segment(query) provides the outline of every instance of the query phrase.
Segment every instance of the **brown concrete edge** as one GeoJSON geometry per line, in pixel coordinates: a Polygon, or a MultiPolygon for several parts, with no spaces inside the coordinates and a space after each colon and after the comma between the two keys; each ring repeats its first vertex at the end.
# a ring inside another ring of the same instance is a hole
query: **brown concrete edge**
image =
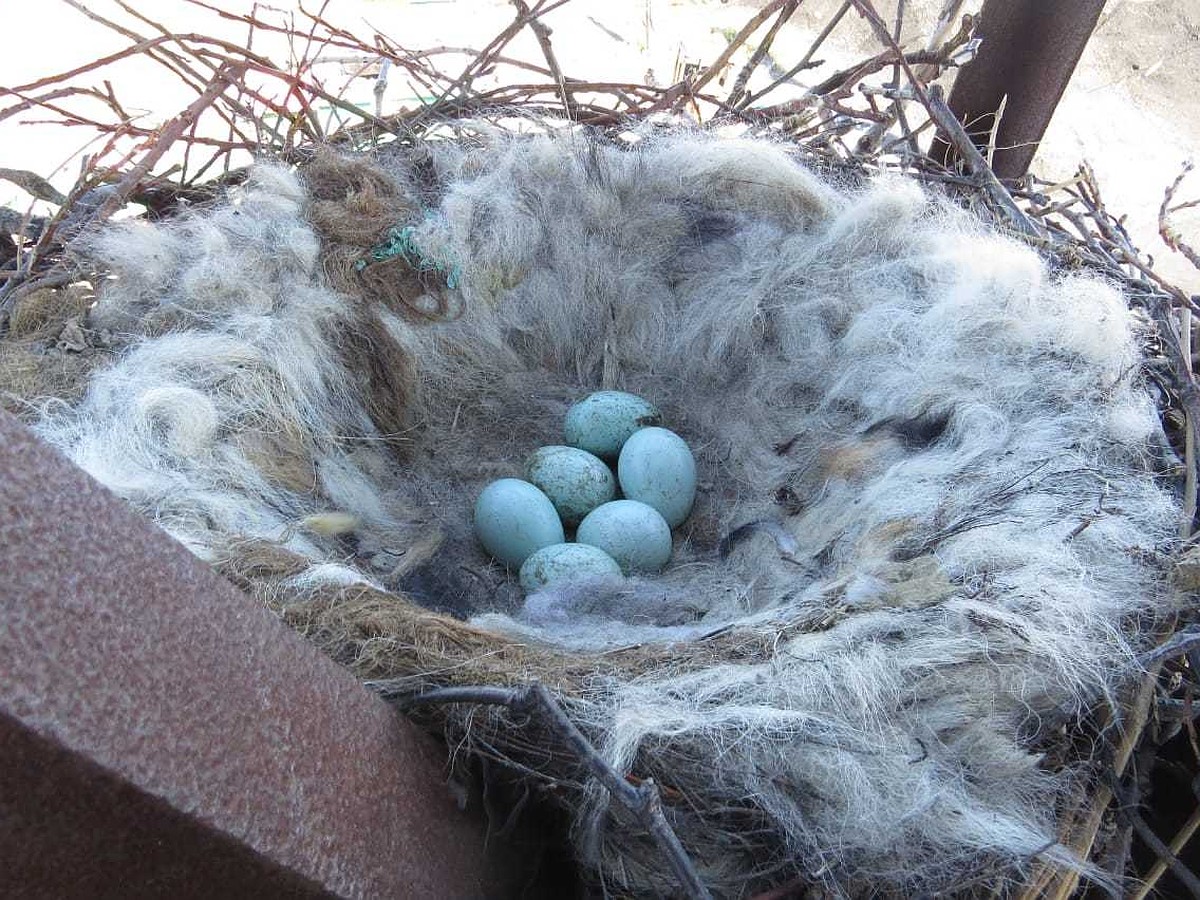
{"type": "MultiPolygon", "coordinates": [[[[150,867],[156,859],[188,859],[201,828],[237,867],[258,864],[257,872],[240,871],[236,878],[264,878],[282,891],[259,896],[304,896],[316,890],[347,897],[494,897],[482,822],[459,811],[444,783],[444,751],[279,622],[5,413],[0,415],[0,714],[0,891],[5,896],[94,896],[52,891],[12,880],[58,865],[62,883],[90,884],[86,863],[100,852],[55,854],[55,841],[37,842],[38,821],[21,821],[42,808],[41,825],[77,816],[80,840],[137,843],[127,812],[142,805],[159,819],[158,838],[171,853],[104,856],[150,867]],[[86,802],[51,787],[92,783],[96,795],[86,802]],[[40,867],[14,864],[32,855],[49,854],[40,867]],[[42,747],[42,763],[31,763],[31,747],[42,747]],[[39,796],[36,806],[13,798],[39,796]]],[[[124,887],[142,883],[146,892],[123,890],[125,897],[174,895],[151,887],[176,877],[169,872],[136,871],[124,887]]],[[[209,896],[237,895],[210,883],[209,896]]]]}

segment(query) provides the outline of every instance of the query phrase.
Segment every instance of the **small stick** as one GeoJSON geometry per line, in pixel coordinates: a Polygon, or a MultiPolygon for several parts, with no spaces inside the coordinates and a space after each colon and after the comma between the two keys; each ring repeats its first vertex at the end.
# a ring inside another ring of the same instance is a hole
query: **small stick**
{"type": "Polygon", "coordinates": [[[572,109],[573,103],[550,40],[550,30],[540,18],[533,16],[525,0],[510,0],[522,17],[526,19],[540,46],[554,80],[558,87],[567,119],[570,120],[574,118],[572,109]]]}
{"type": "Polygon", "coordinates": [[[994,160],[994,155],[997,148],[998,135],[1000,126],[1008,101],[1008,96],[1006,93],[1001,99],[1000,103],[996,111],[992,126],[988,139],[986,159],[989,167],[993,166],[994,160]]]}
{"type": "Polygon", "coordinates": [[[1197,205],[1200,201],[1192,201],[1181,204],[1173,208],[1169,208],[1172,200],[1184,178],[1193,168],[1193,163],[1189,162],[1185,163],[1180,173],[1166,190],[1159,212],[1158,221],[1160,234],[1165,243],[1173,250],[1180,253],[1196,267],[1200,269],[1200,254],[1182,240],[1177,230],[1168,222],[1168,216],[1171,212],[1197,205]]]}
{"type": "Polygon", "coordinates": [[[375,100],[375,116],[382,119],[382,110],[383,98],[388,85],[389,77],[389,71],[392,64],[392,59],[386,57],[381,60],[380,69],[375,81],[372,92],[375,100]]]}
{"type": "MultiPolygon", "coordinates": [[[[1200,898],[1200,880],[1154,832],[1145,821],[1118,780],[1114,778],[1111,783],[1111,789],[1121,802],[1117,813],[1131,824],[1141,840],[1158,856],[1160,862],[1179,879],[1194,897],[1200,898]]],[[[1200,809],[1193,814],[1193,818],[1200,814],[1200,809]]]]}
{"type": "Polygon", "coordinates": [[[523,688],[481,687],[456,687],[436,688],[402,699],[399,704],[405,709],[433,704],[466,703],[504,706],[516,711],[539,709],[555,732],[570,746],[595,777],[615,799],[632,812],[651,835],[668,860],[687,896],[696,900],[711,900],[712,896],[700,878],[679,839],[665,818],[658,789],[651,779],[645,779],[636,787],[612,769],[582,732],[570,719],[560,705],[543,685],[535,683],[523,688]]]}
{"type": "MultiPolygon", "coordinates": [[[[901,120],[902,133],[907,134],[910,130],[906,121],[903,121],[903,103],[898,99],[894,99],[887,118],[887,122],[877,125],[869,134],[868,139],[872,146],[878,146],[886,132],[895,121],[901,120]]],[[[901,44],[906,4],[904,0],[897,0],[896,15],[892,38],[898,48],[901,44]]],[[[893,65],[890,85],[898,89],[901,85],[901,67],[898,61],[893,65]]],[[[914,152],[918,151],[916,145],[912,143],[911,148],[914,152]]]]}
{"type": "MultiPolygon", "coordinates": [[[[198,95],[203,93],[207,80],[180,56],[164,47],[156,50],[146,49],[145,55],[166,68],[198,95]]],[[[139,45],[147,40],[140,34],[94,12],[75,0],[63,0],[70,6],[89,18],[125,37],[139,45]]],[[[117,4],[130,15],[158,31],[161,38],[177,42],[182,50],[187,52],[188,48],[163,25],[143,14],[122,0],[116,0],[117,4]]],[[[250,141],[237,127],[233,118],[217,105],[213,105],[212,110],[230,125],[229,142],[237,136],[249,145],[250,141]]],[[[195,142],[197,126],[194,122],[185,152],[185,156],[195,142]]],[[[113,95],[112,102],[122,120],[128,121],[130,117],[121,110],[113,95]]],[[[252,32],[246,44],[247,51],[252,48],[252,32]]],[[[109,95],[113,94],[110,86],[109,95]]]]}
{"type": "MultiPolygon", "coordinates": [[[[459,76],[445,88],[443,92],[414,119],[414,123],[438,114],[454,92],[468,86],[480,72],[487,68],[501,51],[507,46],[532,18],[544,15],[567,2],[569,0],[556,0],[547,4],[544,0],[540,0],[530,11],[529,16],[519,14],[515,20],[499,34],[470,61],[459,76]]],[[[202,0],[186,0],[192,3],[200,3],[202,0]]],[[[455,108],[452,100],[450,108],[455,108]]]]}
{"type": "Polygon", "coordinates": [[[826,24],[800,61],[793,67],[762,90],[755,94],[747,94],[738,108],[743,110],[800,72],[810,67],[813,56],[838,24],[852,5],[852,0],[844,0],[842,6],[826,24]]]}
{"type": "MultiPolygon", "coordinates": [[[[746,111],[749,116],[757,120],[780,114],[790,114],[823,101],[830,104],[832,98],[846,95],[854,84],[863,78],[891,65],[894,57],[889,50],[854,66],[834,73],[810,90],[804,97],[767,107],[761,107],[746,111]]],[[[916,63],[936,61],[938,55],[925,51],[919,51],[904,55],[905,62],[916,63]]],[[[881,120],[885,117],[881,115],[873,116],[862,110],[844,110],[845,114],[858,118],[881,120]]]]}
{"type": "Polygon", "coordinates": [[[931,48],[943,42],[966,0],[946,0],[931,35],[927,46],[931,48]]]}
{"type": "Polygon", "coordinates": [[[781,28],[795,12],[801,0],[788,0],[780,11],[779,15],[762,41],[752,54],[750,59],[740,72],[726,102],[730,106],[736,107],[739,100],[744,96],[746,86],[750,78],[768,52],[777,34],[781,28]]]}
{"type": "MultiPolygon", "coordinates": [[[[901,144],[908,143],[910,147],[917,148],[916,139],[920,134],[934,125],[932,118],[927,120],[915,129],[908,130],[903,134],[889,141],[881,147],[881,153],[889,153],[901,144]]],[[[951,177],[945,179],[947,183],[962,183],[955,179],[951,177]]],[[[931,173],[920,173],[917,177],[924,177],[931,173]]]]}
{"type": "MultiPolygon", "coordinates": [[[[1183,519],[1181,523],[1180,536],[1185,540],[1191,537],[1196,511],[1197,495],[1196,444],[1195,435],[1196,423],[1192,421],[1192,412],[1185,407],[1185,462],[1186,468],[1183,519]]],[[[1193,321],[1192,312],[1188,307],[1179,309],[1181,363],[1189,378],[1193,377],[1192,354],[1192,333],[1193,321]]]]}
{"type": "Polygon", "coordinates": [[[1016,204],[1011,195],[994,173],[957,118],[946,103],[941,85],[936,84],[929,86],[927,108],[938,127],[948,138],[965,162],[969,171],[980,181],[983,188],[1018,231],[1027,236],[1039,240],[1045,237],[1044,232],[1035,226],[1016,204]]]}
{"type": "Polygon", "coordinates": [[[885,45],[889,46],[907,75],[915,92],[932,117],[961,155],[973,175],[980,180],[982,188],[1022,235],[1037,241],[1043,241],[1046,237],[1043,231],[1026,216],[994,173],[946,103],[942,87],[936,84],[926,87],[913,71],[901,48],[894,40],[870,0],[852,0],[885,45]]]}
{"type": "Polygon", "coordinates": [[[767,19],[791,0],[771,0],[754,16],[747,23],[734,37],[714,62],[701,73],[691,85],[691,89],[693,93],[699,90],[720,73],[740,46],[746,42],[749,38],[767,19]]]}
{"type": "MultiPolygon", "coordinates": [[[[1127,720],[1113,758],[1111,768],[1112,778],[1119,779],[1123,776],[1133,752],[1146,726],[1161,663],[1151,666],[1138,687],[1137,693],[1126,706],[1127,720]]],[[[1094,844],[1105,814],[1115,795],[1110,784],[1101,784],[1096,790],[1086,816],[1080,824],[1072,847],[1080,857],[1086,857],[1094,844]]],[[[1042,884],[1022,892],[1021,898],[1048,896],[1056,900],[1068,900],[1078,886],[1080,875],[1076,872],[1060,873],[1057,887],[1053,887],[1054,874],[1050,873],[1050,884],[1042,884]]]]}
{"type": "Polygon", "coordinates": [[[1200,627],[1189,627],[1178,632],[1158,647],[1139,658],[1139,662],[1144,666],[1160,662],[1168,658],[1184,654],[1191,650],[1200,646],[1200,627]]]}
{"type": "Polygon", "coordinates": [[[1025,215],[983,157],[958,118],[946,104],[946,94],[940,84],[930,85],[928,91],[912,69],[899,45],[895,42],[871,0],[852,0],[882,42],[891,48],[917,94],[932,118],[946,135],[984,190],[1017,230],[1028,238],[1038,241],[1045,241],[1045,233],[1025,215]]]}
{"type": "Polygon", "coordinates": [[[60,206],[66,204],[67,198],[44,178],[30,171],[0,168],[0,180],[8,181],[16,185],[36,199],[60,206]]]}
{"type": "MultiPolygon", "coordinates": [[[[1144,881],[1130,896],[1130,900],[1143,900],[1148,896],[1162,876],[1171,867],[1164,857],[1160,856],[1146,876],[1144,881]]],[[[1197,808],[1168,847],[1169,853],[1176,859],[1200,827],[1200,807],[1197,808]]]]}
{"type": "Polygon", "coordinates": [[[119,210],[127,198],[171,145],[183,135],[202,111],[214,102],[233,80],[239,77],[247,67],[245,63],[228,63],[219,70],[204,93],[164,127],[156,143],[116,186],[116,191],[101,205],[92,218],[92,222],[102,222],[119,210]]]}
{"type": "Polygon", "coordinates": [[[81,65],[76,68],[45,77],[23,85],[0,89],[0,93],[8,93],[17,94],[39,89],[48,85],[57,84],[84,73],[98,69],[125,58],[139,55],[154,47],[172,41],[171,37],[161,37],[145,40],[119,51],[81,65]]]}

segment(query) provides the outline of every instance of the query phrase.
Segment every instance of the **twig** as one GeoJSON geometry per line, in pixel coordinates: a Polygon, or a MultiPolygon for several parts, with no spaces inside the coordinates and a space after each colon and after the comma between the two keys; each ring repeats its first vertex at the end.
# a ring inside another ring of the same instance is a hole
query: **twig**
{"type": "Polygon", "coordinates": [[[704,884],[664,814],[658,790],[652,779],[643,779],[636,787],[612,769],[582,732],[570,719],[560,705],[543,685],[536,683],[523,688],[479,687],[451,687],[434,689],[400,699],[399,704],[404,709],[435,704],[466,703],[504,706],[517,712],[538,709],[554,731],[565,742],[613,797],[637,817],[667,858],[686,895],[697,900],[711,900],[712,895],[704,884]]]}
{"type": "MultiPolygon", "coordinates": [[[[1110,251],[1112,256],[1121,263],[1129,265],[1144,275],[1147,281],[1160,288],[1174,300],[1179,306],[1189,308],[1194,312],[1200,311],[1200,305],[1175,285],[1167,281],[1137,256],[1136,252],[1114,244],[1110,251]]],[[[1102,220],[1096,219],[1099,225],[1102,220]]],[[[1101,225],[1102,232],[1105,226],[1101,225]]]]}
{"type": "Polygon", "coordinates": [[[102,222],[121,208],[127,198],[163,155],[184,133],[200,113],[215,101],[231,82],[245,71],[246,65],[242,63],[229,62],[217,72],[207,89],[181,113],[164,126],[156,143],[116,186],[116,190],[94,214],[92,222],[102,222]]]}
{"type": "Polygon", "coordinates": [[[1179,631],[1156,648],[1140,657],[1139,662],[1145,667],[1185,653],[1200,646],[1200,626],[1192,626],[1179,631]]]}
{"type": "MultiPolygon", "coordinates": [[[[527,15],[519,14],[516,19],[471,60],[460,75],[444,89],[440,96],[422,111],[413,123],[432,117],[443,109],[443,104],[457,91],[461,91],[473,81],[477,74],[487,68],[499,53],[532,19],[544,15],[567,2],[569,0],[557,0],[548,4],[544,0],[540,0],[527,15]]],[[[189,2],[199,2],[199,0],[189,0],[189,2]]]]}
{"type": "MultiPolygon", "coordinates": [[[[806,96],[767,107],[757,107],[746,111],[745,116],[751,120],[765,121],[775,116],[791,114],[819,103],[834,106],[837,99],[850,93],[852,86],[865,77],[885,68],[893,63],[894,55],[890,52],[884,52],[852,67],[834,73],[812,88],[806,96]]],[[[882,114],[874,114],[867,110],[851,110],[839,108],[839,112],[856,120],[883,121],[886,117],[882,114]]],[[[903,55],[907,63],[932,62],[939,57],[925,50],[903,55]]]]}
{"type": "MultiPolygon", "coordinates": [[[[1131,894],[1129,900],[1144,900],[1155,887],[1157,883],[1170,867],[1167,857],[1160,855],[1145,877],[1142,884],[1131,894]]],[[[1200,827],[1200,807],[1197,807],[1167,848],[1170,856],[1177,859],[1179,855],[1200,827]]]]}
{"type": "Polygon", "coordinates": [[[986,159],[989,167],[994,166],[994,156],[997,146],[999,131],[1002,120],[1008,101],[1008,95],[1006,94],[1002,97],[995,114],[988,138],[986,159]]]}
{"type": "Polygon", "coordinates": [[[34,198],[60,206],[66,203],[67,198],[44,178],[30,171],[0,168],[0,180],[8,181],[16,185],[34,198]]]}
{"type": "Polygon", "coordinates": [[[391,58],[384,58],[380,64],[380,68],[375,80],[372,91],[375,101],[375,115],[381,118],[383,114],[382,110],[383,98],[387,88],[389,80],[389,73],[392,63],[391,58]]]}
{"type": "Polygon", "coordinates": [[[944,133],[966,164],[968,169],[979,181],[982,188],[1017,230],[1025,236],[1040,240],[1046,236],[1041,229],[1034,225],[1017,205],[1008,191],[996,176],[957,118],[945,102],[943,89],[937,83],[929,87],[927,108],[940,130],[944,133]]]}
{"type": "Polygon", "coordinates": [[[799,62],[793,67],[756,94],[748,94],[738,106],[739,109],[745,109],[791,78],[812,65],[812,58],[831,32],[835,29],[849,9],[852,4],[852,0],[844,0],[843,4],[825,25],[799,62]]]}
{"type": "Polygon", "coordinates": [[[940,44],[945,40],[946,35],[965,4],[965,0],[946,0],[926,46],[931,48],[940,44]]]}
{"type": "Polygon", "coordinates": [[[1166,244],[1173,250],[1182,254],[1194,266],[1200,269],[1200,253],[1184,242],[1175,228],[1168,220],[1169,213],[1196,205],[1199,201],[1192,201],[1170,208],[1171,201],[1186,176],[1193,168],[1191,161],[1185,163],[1180,173],[1166,190],[1160,208],[1158,218],[1159,233],[1166,244]]]}
{"type": "MultiPolygon", "coordinates": [[[[203,94],[208,80],[204,74],[198,71],[178,54],[163,48],[161,52],[162,58],[156,53],[147,51],[147,55],[176,75],[198,95],[203,94]]],[[[164,25],[146,16],[122,0],[116,1],[130,15],[155,29],[160,35],[172,39],[185,54],[189,48],[164,25]]],[[[73,0],[64,0],[88,16],[136,42],[145,39],[141,36],[88,10],[73,0]]],[[[236,136],[249,145],[250,139],[238,127],[233,116],[214,104],[213,109],[229,126],[228,141],[232,142],[236,136]]],[[[245,46],[248,51],[253,49],[253,27],[250,28],[245,46]]],[[[253,114],[243,109],[241,114],[253,119],[253,114]]],[[[193,139],[198,125],[198,119],[192,128],[193,139]]]]}
{"type": "Polygon", "coordinates": [[[692,92],[697,92],[721,72],[735,53],[763,23],[791,0],[769,0],[747,23],[733,38],[715,61],[702,72],[691,85],[692,92]]]}
{"type": "MultiPolygon", "coordinates": [[[[1191,537],[1196,513],[1197,495],[1196,431],[1198,423],[1192,419],[1192,413],[1185,406],[1185,471],[1184,504],[1180,533],[1181,539],[1186,540],[1191,537]]],[[[1179,329],[1180,363],[1190,382],[1194,381],[1192,358],[1192,342],[1193,320],[1192,311],[1185,306],[1179,310],[1179,329]]]]}
{"type": "Polygon", "coordinates": [[[527,21],[539,44],[553,78],[558,87],[566,117],[570,119],[574,118],[573,111],[573,102],[550,40],[550,29],[538,18],[533,16],[525,0],[510,0],[527,21]]]}
{"type": "MultiPolygon", "coordinates": [[[[1110,788],[1122,803],[1117,813],[1132,825],[1138,836],[1158,858],[1159,863],[1170,869],[1173,875],[1186,887],[1193,897],[1200,898],[1200,878],[1179,860],[1175,852],[1162,842],[1141,816],[1135,805],[1129,802],[1128,795],[1118,779],[1110,779],[1110,788]]],[[[1199,810],[1193,814],[1193,818],[1200,814],[1199,810]]]]}
{"type": "MultiPolygon", "coordinates": [[[[1160,666],[1152,665],[1124,706],[1125,714],[1118,721],[1121,726],[1121,739],[1114,752],[1110,769],[1113,779],[1122,779],[1147,722],[1160,666]]],[[[1075,836],[1070,845],[1080,859],[1087,858],[1099,832],[1105,814],[1114,796],[1111,785],[1102,783],[1095,790],[1086,814],[1075,830],[1075,836]]],[[[1020,895],[1020,900],[1048,897],[1054,900],[1068,900],[1078,885],[1081,876],[1076,871],[1058,872],[1052,869],[1045,869],[1040,876],[1033,879],[1020,895]]]]}
{"type": "Polygon", "coordinates": [[[750,78],[770,49],[777,34],[782,27],[795,12],[798,7],[800,0],[787,0],[780,11],[778,16],[763,40],[755,50],[737,77],[726,103],[730,106],[736,107],[744,94],[746,86],[750,78]]]}
{"type": "Polygon", "coordinates": [[[139,55],[154,47],[171,41],[168,36],[152,39],[148,39],[104,57],[83,64],[73,69],[45,77],[26,84],[0,89],[0,93],[25,93],[51,85],[61,83],[82,74],[96,70],[123,59],[139,55]]]}
{"type": "MultiPolygon", "coordinates": [[[[869,132],[869,139],[876,142],[881,142],[884,134],[895,122],[899,121],[904,134],[909,134],[909,127],[904,115],[903,103],[898,99],[893,99],[886,122],[876,126],[869,132]]],[[[892,35],[892,41],[899,49],[902,36],[906,4],[905,0],[897,0],[895,23],[892,35]]],[[[901,85],[900,73],[901,67],[898,61],[893,67],[892,77],[889,84],[898,89],[901,85]]],[[[917,151],[916,144],[911,144],[910,150],[917,151]]]]}
{"type": "Polygon", "coordinates": [[[1008,191],[995,175],[956,117],[946,103],[942,86],[935,84],[927,87],[913,71],[901,48],[892,37],[870,0],[853,0],[854,4],[884,44],[889,46],[908,77],[913,89],[932,117],[963,159],[972,175],[979,179],[980,185],[1018,232],[1036,241],[1042,241],[1046,238],[1043,230],[1029,219],[1017,205],[1008,191]]]}

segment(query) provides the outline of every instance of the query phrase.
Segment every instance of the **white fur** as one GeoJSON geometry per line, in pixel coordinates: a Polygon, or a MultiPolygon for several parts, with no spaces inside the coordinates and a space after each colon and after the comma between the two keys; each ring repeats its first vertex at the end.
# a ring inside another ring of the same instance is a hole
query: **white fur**
{"type": "MultiPolygon", "coordinates": [[[[350,320],[348,301],[322,286],[300,181],[280,168],[260,167],[238,202],[170,224],[114,226],[92,248],[116,274],[96,314],[129,324],[150,309],[179,312],[173,332],[135,341],[113,367],[97,375],[79,408],[47,416],[41,434],[203,556],[235,536],[279,541],[314,563],[289,586],[387,582],[334,538],[296,528],[305,517],[334,510],[354,517],[363,544],[401,552],[431,530],[442,532],[445,567],[469,567],[501,584],[469,537],[469,506],[488,479],[513,474],[536,445],[558,443],[565,406],[596,387],[629,389],[652,399],[697,452],[702,489],[695,516],[678,531],[675,561],[660,578],[490,607],[471,601],[485,626],[581,650],[734,632],[768,649],[704,667],[666,665],[628,682],[600,680],[570,707],[618,770],[650,775],[689,798],[669,811],[711,882],[732,889],[764,871],[802,874],[848,890],[865,883],[902,893],[944,889],[991,862],[1016,875],[1037,857],[1076,866],[1054,842],[1053,806],[1068,774],[1045,770],[1027,737],[1039,717],[1080,711],[1129,673],[1138,620],[1166,602],[1152,556],[1172,538],[1177,502],[1154,477],[1165,455],[1153,407],[1138,382],[1135,325],[1118,290],[1087,276],[1050,272],[1039,257],[903,181],[885,180],[853,192],[833,189],[769,144],[720,142],[696,135],[650,136],[624,151],[569,136],[434,147],[445,195],[418,225],[418,243],[433,257],[459,266],[458,318],[431,326],[383,312],[389,334],[417,360],[421,384],[403,459],[388,459],[336,352],[336,333],[350,320]],[[313,485],[303,491],[274,482],[238,449],[245,433],[289,435],[313,463],[313,485]],[[799,549],[790,560],[762,533],[717,556],[716,536],[758,519],[780,521],[799,549]],[[718,837],[732,806],[771,836],[757,861],[718,837]],[[889,421],[943,417],[946,430],[929,446],[908,446],[889,421]],[[798,506],[774,502],[785,486],[798,506]]],[[[581,809],[580,847],[611,881],[639,890],[662,888],[652,854],[640,864],[597,791],[581,809]]]]}

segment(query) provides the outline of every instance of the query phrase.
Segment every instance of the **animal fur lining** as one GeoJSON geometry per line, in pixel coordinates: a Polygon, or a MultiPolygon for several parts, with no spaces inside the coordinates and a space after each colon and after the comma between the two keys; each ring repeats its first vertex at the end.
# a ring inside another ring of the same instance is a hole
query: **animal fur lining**
{"type": "MultiPolygon", "coordinates": [[[[367,677],[442,684],[480,677],[511,684],[535,674],[557,690],[615,769],[665,785],[671,821],[710,885],[731,892],[797,875],[850,893],[945,891],[987,868],[1014,880],[1036,860],[1082,868],[1055,840],[1054,805],[1073,775],[1040,759],[1047,735],[1130,675],[1140,631],[1171,603],[1158,563],[1179,519],[1164,473],[1173,462],[1140,375],[1137,324],[1116,287],[1081,273],[1053,271],[1035,254],[900,178],[847,188],[825,182],[772,144],[655,132],[627,149],[572,133],[552,139],[487,136],[354,161],[326,155],[298,173],[264,164],[224,203],[167,222],[118,224],[92,237],[86,252],[110,274],[89,323],[120,337],[114,361],[91,372],[79,402],[46,405],[36,429],[71,459],[367,677]],[[488,480],[516,474],[533,448],[559,442],[566,406],[597,388],[627,389],[651,399],[696,451],[702,491],[663,576],[522,596],[471,538],[469,507],[488,480]],[[359,261],[398,226],[435,266],[359,261]]],[[[643,838],[616,827],[604,794],[590,787],[570,794],[581,857],[611,885],[646,893],[669,888],[643,838]]],[[[491,741],[522,760],[514,723],[493,717],[491,741]]]]}

